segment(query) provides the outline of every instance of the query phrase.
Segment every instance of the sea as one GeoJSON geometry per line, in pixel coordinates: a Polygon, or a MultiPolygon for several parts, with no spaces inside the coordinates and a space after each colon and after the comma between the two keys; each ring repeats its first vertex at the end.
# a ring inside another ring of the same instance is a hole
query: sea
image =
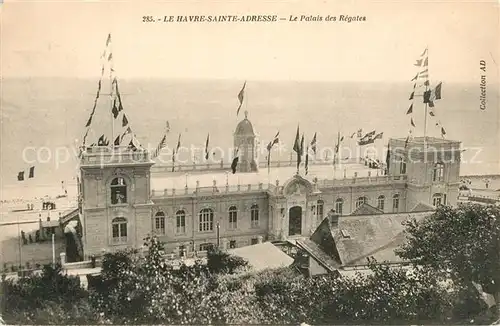
{"type": "MultiPolygon", "coordinates": [[[[391,137],[405,138],[411,128],[410,119],[415,123],[414,136],[423,136],[425,109],[419,97],[414,100],[413,113],[406,114],[412,101],[408,99],[414,85],[410,82],[388,83],[280,81],[246,81],[243,104],[237,117],[238,96],[244,81],[224,80],[118,79],[124,114],[138,142],[145,147],[156,148],[164,134],[167,120],[170,128],[167,139],[168,148],[174,148],[180,140],[182,147],[204,148],[208,135],[212,161],[228,160],[233,153],[233,134],[238,123],[247,115],[256,133],[263,152],[261,160],[265,159],[265,147],[279,131],[280,150],[272,153],[272,160],[289,160],[298,126],[307,146],[316,132],[319,159],[329,155],[321,150],[334,148],[339,132],[344,138],[343,145],[352,148],[356,140],[350,136],[358,130],[383,132],[383,137],[375,142],[374,147],[381,158],[385,157],[383,150],[391,137]]],[[[86,125],[93,108],[99,79],[39,78],[3,78],[1,82],[0,199],[8,200],[60,193],[62,184],[71,187],[75,186],[78,164],[78,149],[87,130],[86,125]],[[18,173],[25,170],[25,181],[18,181],[18,173]],[[35,166],[33,178],[28,178],[30,166],[35,166]]],[[[443,82],[442,99],[435,101],[435,116],[427,118],[427,136],[441,137],[441,126],[446,131],[445,139],[462,141],[463,152],[461,168],[461,175],[500,174],[499,139],[499,97],[497,85],[488,85],[486,110],[480,110],[480,84],[449,84],[443,82]]],[[[96,142],[101,134],[110,139],[124,131],[122,116],[112,124],[110,97],[105,94],[108,81],[103,81],[100,96],[97,101],[95,113],[87,138],[86,144],[96,142]]],[[[200,159],[201,155],[188,153],[184,161],[200,159]]],[[[170,159],[161,159],[166,164],[170,159]]]]}

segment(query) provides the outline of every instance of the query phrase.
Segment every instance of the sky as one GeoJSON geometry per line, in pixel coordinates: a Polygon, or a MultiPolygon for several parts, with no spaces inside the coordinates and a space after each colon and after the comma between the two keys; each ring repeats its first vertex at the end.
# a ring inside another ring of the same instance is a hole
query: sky
{"type": "Polygon", "coordinates": [[[299,1],[267,2],[252,0],[226,2],[216,1],[160,2],[76,1],[26,2],[6,0],[1,7],[1,39],[0,60],[3,77],[47,77],[94,78],[100,75],[101,58],[108,32],[112,35],[113,66],[121,78],[215,78],[244,80],[351,81],[408,81],[415,73],[414,62],[425,48],[429,47],[429,67],[431,74],[449,82],[476,82],[480,76],[479,61],[486,60],[490,84],[498,81],[498,63],[500,59],[499,5],[493,1],[474,2],[452,1],[370,1],[299,1]],[[208,23],[143,23],[143,16],[161,17],[165,15],[228,15],[277,15],[288,20],[271,23],[258,22],[208,23]],[[289,15],[335,15],[366,16],[366,22],[288,22],[289,15]]]}

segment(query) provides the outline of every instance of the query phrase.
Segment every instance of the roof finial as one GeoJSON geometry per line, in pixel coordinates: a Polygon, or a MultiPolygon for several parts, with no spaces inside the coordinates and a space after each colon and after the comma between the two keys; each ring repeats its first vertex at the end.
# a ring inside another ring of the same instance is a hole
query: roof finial
{"type": "Polygon", "coordinates": [[[244,113],[245,114],[245,118],[246,120],[248,116],[248,112],[246,109],[244,113]]]}

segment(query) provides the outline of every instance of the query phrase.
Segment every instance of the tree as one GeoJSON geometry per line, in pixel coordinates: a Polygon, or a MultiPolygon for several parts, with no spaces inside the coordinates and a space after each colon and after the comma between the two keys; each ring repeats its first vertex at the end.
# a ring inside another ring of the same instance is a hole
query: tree
{"type": "Polygon", "coordinates": [[[439,207],[436,212],[419,222],[413,219],[407,222],[406,229],[409,240],[397,252],[399,256],[427,269],[444,280],[451,280],[456,284],[462,284],[467,287],[472,286],[473,282],[482,286],[484,292],[491,294],[495,297],[497,315],[500,316],[500,211],[499,207],[467,204],[454,208],[443,206],[439,207]]]}

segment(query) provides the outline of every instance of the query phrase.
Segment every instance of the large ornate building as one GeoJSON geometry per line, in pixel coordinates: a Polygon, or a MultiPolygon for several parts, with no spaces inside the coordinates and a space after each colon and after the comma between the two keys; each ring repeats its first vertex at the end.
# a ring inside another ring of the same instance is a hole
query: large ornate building
{"type": "Polygon", "coordinates": [[[234,146],[239,149],[239,162],[236,174],[231,174],[229,164],[179,166],[175,173],[168,167],[156,166],[146,151],[123,148],[91,147],[82,153],[80,165],[80,201],[81,243],[84,257],[127,247],[140,247],[146,235],[155,234],[168,245],[166,250],[172,253],[202,251],[217,243],[226,248],[240,247],[268,240],[309,237],[331,209],[344,216],[383,213],[388,214],[417,211],[423,206],[427,207],[442,204],[455,205],[458,193],[460,162],[460,142],[434,138],[415,138],[407,143],[404,139],[389,139],[390,161],[387,174],[368,167],[362,162],[350,162],[334,170],[331,163],[310,164],[308,175],[299,175],[291,164],[275,162],[269,172],[266,166],[257,164],[254,128],[246,116],[236,127],[234,135],[234,146]]]}

